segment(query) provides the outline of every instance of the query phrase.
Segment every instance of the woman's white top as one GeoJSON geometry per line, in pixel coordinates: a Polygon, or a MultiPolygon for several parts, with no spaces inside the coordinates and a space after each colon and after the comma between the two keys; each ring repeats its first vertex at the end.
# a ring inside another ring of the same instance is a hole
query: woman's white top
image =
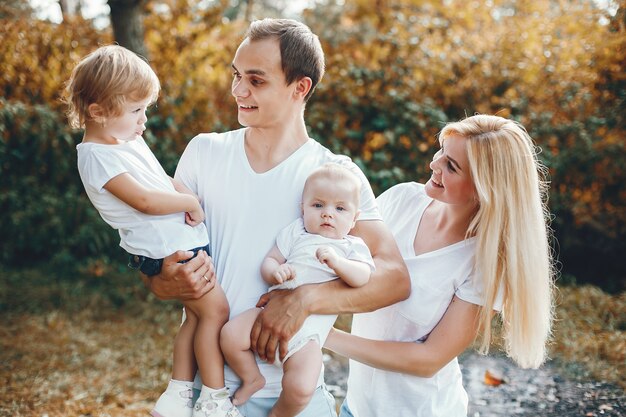
{"type": "Polygon", "coordinates": [[[82,143],[77,145],[78,163],[78,170],[87,194],[89,198],[101,216],[110,226],[119,231],[121,247],[131,254],[146,256],[155,259],[161,259],[179,250],[187,250],[208,245],[208,234],[204,223],[192,227],[185,223],[185,216],[184,212],[165,215],[151,215],[140,212],[122,201],[103,187],[112,179],[122,173],[128,173],[146,188],[162,191],[176,192],[170,179],[142,138],[138,137],[134,140],[114,145],[91,143],[82,143]]]}
{"type": "MultiPolygon", "coordinates": [[[[381,215],[393,234],[410,274],[411,280],[411,296],[406,300],[373,312],[353,315],[352,334],[371,339],[420,343],[425,340],[444,314],[453,296],[474,304],[482,305],[482,290],[474,270],[475,238],[471,238],[428,253],[415,255],[414,242],[419,223],[426,208],[432,200],[426,195],[422,184],[404,183],[393,187],[381,195],[377,200],[381,215]]],[[[462,385],[461,372],[456,357],[431,378],[424,378],[372,368],[351,359],[347,396],[348,405],[355,417],[463,417],[467,415],[468,397],[462,385]]],[[[501,309],[501,294],[496,301],[494,309],[501,309]]]]}

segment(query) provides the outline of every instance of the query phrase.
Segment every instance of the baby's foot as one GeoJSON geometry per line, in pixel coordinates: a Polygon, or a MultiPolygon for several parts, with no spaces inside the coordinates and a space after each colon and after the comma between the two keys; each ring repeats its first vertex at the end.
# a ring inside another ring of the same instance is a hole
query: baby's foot
{"type": "Polygon", "coordinates": [[[240,405],[246,402],[253,394],[261,389],[265,386],[265,378],[259,373],[257,377],[250,381],[242,381],[242,385],[236,390],[234,394],[232,403],[236,406],[240,405]]]}

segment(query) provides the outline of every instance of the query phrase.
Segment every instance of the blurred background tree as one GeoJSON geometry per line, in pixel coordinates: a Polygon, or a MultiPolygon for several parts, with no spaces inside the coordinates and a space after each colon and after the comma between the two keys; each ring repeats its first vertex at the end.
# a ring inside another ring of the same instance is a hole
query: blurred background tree
{"type": "Polygon", "coordinates": [[[146,0],[108,0],[108,4],[110,8],[110,18],[113,31],[113,36],[116,42],[141,56],[148,58],[147,52],[144,41],[144,34],[143,17],[146,0]]]}
{"type": "MultiPolygon", "coordinates": [[[[601,8],[592,0],[552,0],[532,1],[492,0],[484,2],[418,0],[374,1],[359,0],[319,1],[299,17],[320,36],[327,57],[327,73],[308,105],[306,118],[310,134],[335,151],[351,155],[367,174],[377,193],[400,181],[425,181],[428,177],[428,163],[437,146],[436,134],[446,122],[479,112],[503,115],[522,122],[542,149],[541,157],[549,167],[552,181],[550,204],[564,282],[590,282],[615,292],[626,288],[626,242],[626,161],[624,120],[626,93],[626,0],[601,8]]],[[[0,22],[4,28],[0,45],[0,208],[4,214],[0,224],[0,263],[12,267],[52,262],[54,267],[68,267],[76,259],[111,268],[124,267],[116,233],[108,229],[86,199],[75,168],[75,148],[81,133],[68,130],[60,95],[73,66],[87,53],[114,40],[130,46],[111,26],[101,27],[82,17],[79,9],[64,15],[61,23],[38,20],[25,2],[10,0],[0,4],[0,22]]],[[[238,127],[230,89],[230,63],[250,19],[283,15],[293,2],[206,0],[108,0],[115,28],[115,7],[132,7],[144,29],[130,34],[131,41],[141,44],[164,85],[160,99],[150,114],[146,138],[169,173],[173,173],[179,156],[188,141],[199,132],[221,131],[238,127]]]]}

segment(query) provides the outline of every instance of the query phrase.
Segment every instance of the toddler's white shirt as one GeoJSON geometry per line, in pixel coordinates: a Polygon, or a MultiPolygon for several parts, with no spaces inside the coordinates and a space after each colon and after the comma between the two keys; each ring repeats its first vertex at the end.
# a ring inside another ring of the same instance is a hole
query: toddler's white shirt
{"type": "Polygon", "coordinates": [[[154,259],[163,258],[179,250],[187,250],[208,245],[208,235],[204,224],[191,227],[185,223],[185,216],[183,212],[166,215],[151,215],[143,213],[131,207],[106,190],[104,186],[109,180],[123,173],[128,173],[146,188],[165,191],[176,192],[170,179],[142,138],[138,136],[135,140],[113,145],[82,143],[77,145],[78,161],[78,170],[87,195],[102,217],[111,227],[118,230],[121,237],[120,246],[132,254],[147,256],[154,259]]]}

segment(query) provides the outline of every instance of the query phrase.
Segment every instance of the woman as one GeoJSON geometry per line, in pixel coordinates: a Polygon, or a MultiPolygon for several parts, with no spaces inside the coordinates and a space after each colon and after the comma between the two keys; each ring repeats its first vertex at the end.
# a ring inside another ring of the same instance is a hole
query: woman
{"type": "Polygon", "coordinates": [[[351,358],[347,397],[342,407],[341,417],[466,416],[468,399],[463,387],[457,358],[481,332],[481,351],[487,352],[491,338],[491,320],[494,311],[501,314],[506,353],[522,367],[537,367],[543,363],[553,315],[552,282],[553,271],[548,239],[546,200],[546,183],[543,179],[544,169],[538,161],[532,141],[523,127],[515,122],[497,116],[477,115],[446,126],[439,135],[441,148],[430,163],[432,175],[427,184],[407,183],[390,188],[377,199],[381,213],[393,233],[411,275],[412,291],[409,299],[374,312],[354,315],[351,334],[333,330],[327,341],[325,347],[351,358]]]}

